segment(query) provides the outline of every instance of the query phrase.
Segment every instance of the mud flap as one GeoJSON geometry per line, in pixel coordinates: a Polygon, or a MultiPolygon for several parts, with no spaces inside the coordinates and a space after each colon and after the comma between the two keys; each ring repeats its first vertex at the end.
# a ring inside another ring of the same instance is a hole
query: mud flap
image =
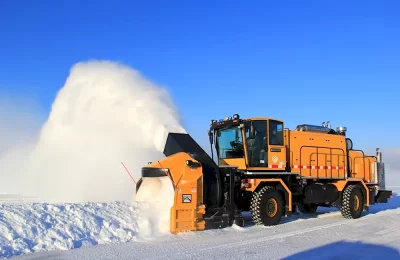
{"type": "Polygon", "coordinates": [[[376,195],[375,199],[377,203],[387,203],[389,198],[392,198],[392,191],[386,190],[379,190],[377,195],[376,195]]]}

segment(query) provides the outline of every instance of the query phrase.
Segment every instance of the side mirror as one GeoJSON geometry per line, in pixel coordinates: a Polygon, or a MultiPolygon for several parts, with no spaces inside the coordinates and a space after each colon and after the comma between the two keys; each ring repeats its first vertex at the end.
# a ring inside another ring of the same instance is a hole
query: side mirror
{"type": "Polygon", "coordinates": [[[209,131],[208,130],[209,140],[210,144],[213,144],[213,132],[209,131]]]}
{"type": "Polygon", "coordinates": [[[348,150],[352,150],[353,148],[353,143],[351,139],[350,138],[346,138],[346,149],[348,150]]]}

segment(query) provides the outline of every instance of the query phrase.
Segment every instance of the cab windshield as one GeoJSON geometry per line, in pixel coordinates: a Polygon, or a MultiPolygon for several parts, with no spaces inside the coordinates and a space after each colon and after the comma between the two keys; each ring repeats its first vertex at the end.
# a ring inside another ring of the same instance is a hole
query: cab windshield
{"type": "Polygon", "coordinates": [[[226,129],[221,129],[217,130],[216,144],[216,148],[218,155],[219,159],[240,158],[244,158],[244,153],[241,129],[237,126],[226,129]]]}

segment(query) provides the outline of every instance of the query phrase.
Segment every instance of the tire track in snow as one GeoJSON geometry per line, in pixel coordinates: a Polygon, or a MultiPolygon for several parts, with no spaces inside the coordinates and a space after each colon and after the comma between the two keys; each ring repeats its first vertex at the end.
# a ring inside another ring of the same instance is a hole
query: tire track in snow
{"type": "MultiPolygon", "coordinates": [[[[315,231],[334,227],[342,225],[348,223],[348,221],[341,221],[341,222],[319,226],[313,228],[309,228],[302,230],[294,231],[276,235],[269,236],[261,238],[257,237],[248,239],[244,241],[241,241],[230,243],[199,249],[192,253],[189,252],[172,254],[169,256],[174,257],[184,256],[186,257],[190,256],[191,257],[198,257],[204,251],[214,250],[218,253],[218,250],[229,248],[230,249],[234,249],[240,246],[241,248],[240,250],[243,250],[242,247],[249,245],[252,245],[256,243],[260,243],[267,242],[273,240],[281,239],[298,235],[303,235],[307,233],[315,231]]],[[[156,257],[150,259],[160,259],[156,257]]]]}

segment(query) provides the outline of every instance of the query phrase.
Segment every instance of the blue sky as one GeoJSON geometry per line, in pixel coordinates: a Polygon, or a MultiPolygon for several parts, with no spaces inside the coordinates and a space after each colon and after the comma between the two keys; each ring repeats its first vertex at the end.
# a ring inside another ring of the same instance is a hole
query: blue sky
{"type": "Polygon", "coordinates": [[[201,144],[207,141],[206,131],[211,120],[239,113],[242,117],[261,116],[280,118],[291,128],[304,123],[317,124],[330,119],[332,126],[345,125],[357,148],[400,147],[400,139],[397,131],[400,127],[398,103],[400,92],[397,88],[400,84],[400,1],[245,1],[189,1],[76,1],[20,1],[2,0],[0,4],[0,95],[23,96],[30,95],[39,102],[42,114],[46,116],[57,92],[64,83],[72,64],[90,59],[109,59],[123,62],[137,69],[153,81],[168,88],[181,112],[186,128],[201,144]]]}

